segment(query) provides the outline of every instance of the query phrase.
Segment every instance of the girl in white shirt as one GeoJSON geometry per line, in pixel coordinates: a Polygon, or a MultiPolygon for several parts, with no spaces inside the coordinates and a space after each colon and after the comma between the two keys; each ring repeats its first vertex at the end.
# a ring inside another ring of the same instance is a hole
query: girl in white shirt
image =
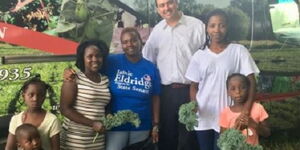
{"type": "Polygon", "coordinates": [[[196,52],[193,56],[186,73],[186,78],[192,81],[190,92],[191,100],[197,101],[198,105],[198,109],[197,113],[198,117],[198,125],[195,129],[197,133],[198,142],[201,150],[218,150],[216,142],[219,136],[220,128],[218,122],[220,113],[223,108],[232,104],[231,100],[227,94],[226,89],[226,80],[228,76],[234,73],[240,73],[245,75],[250,81],[250,87],[248,99],[249,99],[245,105],[245,110],[238,119],[248,117],[249,111],[252,105],[255,92],[255,82],[254,73],[260,73],[248,50],[243,45],[230,43],[228,39],[228,18],[226,14],[223,10],[217,9],[207,14],[206,23],[207,40],[205,48],[196,52]]]}

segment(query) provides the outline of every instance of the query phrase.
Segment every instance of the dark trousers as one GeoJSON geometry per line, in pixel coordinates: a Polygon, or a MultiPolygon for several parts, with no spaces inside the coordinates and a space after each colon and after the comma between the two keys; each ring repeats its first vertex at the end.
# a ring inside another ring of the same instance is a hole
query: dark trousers
{"type": "Polygon", "coordinates": [[[197,138],[195,132],[189,132],[186,130],[184,125],[178,122],[178,115],[179,107],[190,100],[189,91],[189,85],[185,85],[175,84],[177,85],[172,84],[167,86],[163,85],[162,88],[160,104],[160,133],[159,146],[159,150],[198,150],[199,147],[197,143],[197,138]]]}
{"type": "Polygon", "coordinates": [[[212,130],[206,130],[196,131],[198,142],[201,150],[219,150],[219,149],[217,145],[217,141],[219,137],[219,133],[211,129],[212,130]]]}

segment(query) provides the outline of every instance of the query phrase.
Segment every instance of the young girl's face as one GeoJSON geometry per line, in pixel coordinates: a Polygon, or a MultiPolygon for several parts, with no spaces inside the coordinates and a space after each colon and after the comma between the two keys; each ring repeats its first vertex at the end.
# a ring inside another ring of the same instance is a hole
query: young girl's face
{"type": "Polygon", "coordinates": [[[228,93],[231,98],[234,102],[236,104],[244,104],[246,102],[248,94],[248,86],[247,88],[245,84],[240,77],[236,76],[237,77],[232,77],[229,82],[228,85],[228,93]]]}
{"type": "Polygon", "coordinates": [[[23,93],[23,97],[26,105],[27,105],[28,109],[41,109],[41,107],[45,99],[45,89],[43,89],[42,85],[37,83],[38,84],[29,84],[27,88],[23,93]]]}
{"type": "Polygon", "coordinates": [[[23,137],[18,141],[19,147],[23,150],[40,150],[41,148],[41,140],[39,135],[38,134],[37,132],[36,134],[32,134],[22,135],[23,137]]]}
{"type": "Polygon", "coordinates": [[[209,36],[213,42],[218,42],[216,43],[223,42],[225,39],[225,37],[227,33],[227,25],[226,21],[224,17],[219,15],[215,15],[215,16],[210,17],[207,25],[207,32],[209,36]]]}

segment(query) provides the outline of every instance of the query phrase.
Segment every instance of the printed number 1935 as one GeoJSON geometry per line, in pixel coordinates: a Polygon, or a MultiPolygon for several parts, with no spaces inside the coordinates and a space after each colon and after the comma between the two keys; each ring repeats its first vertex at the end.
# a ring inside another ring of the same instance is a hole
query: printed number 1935
{"type": "Polygon", "coordinates": [[[26,67],[24,68],[23,69],[23,70],[18,69],[20,68],[4,69],[0,69],[0,81],[6,80],[7,79],[12,81],[13,80],[18,80],[16,79],[24,80],[29,78],[31,74],[31,72],[30,72],[32,68],[30,67],[26,67]]]}

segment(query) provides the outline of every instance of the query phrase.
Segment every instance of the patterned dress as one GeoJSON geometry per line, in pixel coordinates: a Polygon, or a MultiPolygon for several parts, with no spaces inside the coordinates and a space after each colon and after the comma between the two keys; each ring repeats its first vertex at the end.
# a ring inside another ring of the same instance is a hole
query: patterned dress
{"type": "MultiPolygon", "coordinates": [[[[74,109],[81,114],[88,118],[92,120],[99,120],[99,118],[105,115],[105,106],[109,103],[110,99],[110,93],[108,87],[108,78],[105,76],[101,76],[101,83],[96,83],[90,80],[81,72],[77,73],[77,82],[77,95],[76,100],[74,105],[74,109]]],[[[91,127],[76,123],[72,121],[65,117],[63,124],[63,127],[61,135],[61,149],[66,150],[105,150],[105,138],[104,134],[99,135],[95,142],[93,144],[93,140],[96,134],[91,127]]]]}

